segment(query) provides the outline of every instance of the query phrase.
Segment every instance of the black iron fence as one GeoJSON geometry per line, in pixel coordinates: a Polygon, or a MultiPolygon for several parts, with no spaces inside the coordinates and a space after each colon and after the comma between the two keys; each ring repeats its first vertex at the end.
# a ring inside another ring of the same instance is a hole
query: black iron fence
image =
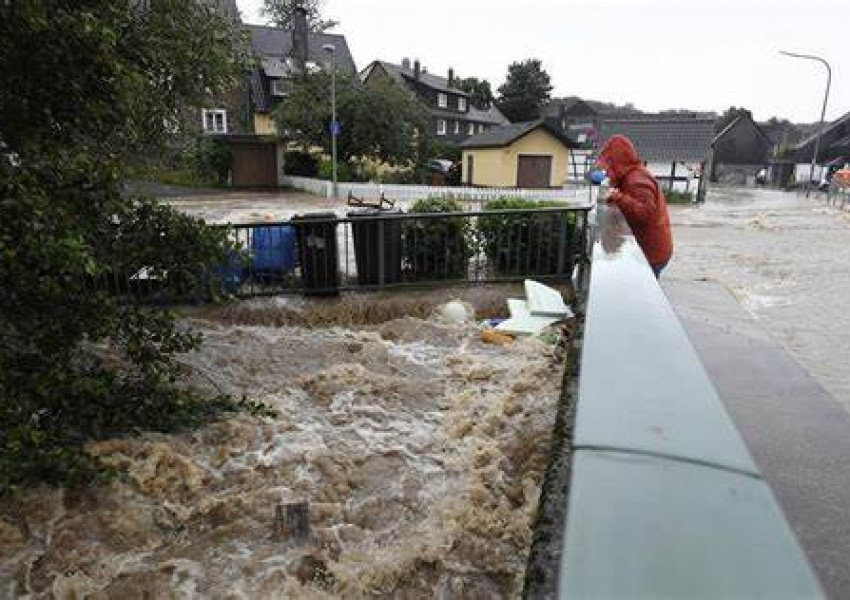
{"type": "Polygon", "coordinates": [[[516,281],[531,277],[541,280],[566,281],[577,275],[581,283],[589,260],[589,207],[557,207],[553,208],[488,210],[472,212],[416,213],[372,210],[356,211],[342,218],[334,213],[317,213],[294,217],[287,221],[224,225],[234,249],[220,266],[178,264],[178,268],[134,267],[129,274],[117,268],[88,282],[94,290],[156,302],[202,301],[222,293],[242,297],[296,294],[331,296],[341,291],[516,281]]]}
{"type": "Polygon", "coordinates": [[[341,218],[332,213],[310,214],[284,222],[229,225],[233,241],[240,250],[229,264],[225,279],[231,293],[242,297],[296,293],[319,296],[336,294],[344,290],[362,290],[414,286],[515,281],[530,277],[545,280],[568,280],[588,262],[588,207],[527,209],[429,214],[365,211],[341,218]]]}

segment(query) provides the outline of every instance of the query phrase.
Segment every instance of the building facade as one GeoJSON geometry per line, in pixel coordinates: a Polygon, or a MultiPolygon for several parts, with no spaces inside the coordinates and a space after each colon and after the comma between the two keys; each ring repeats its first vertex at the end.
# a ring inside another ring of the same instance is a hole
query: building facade
{"type": "Polygon", "coordinates": [[[361,80],[368,85],[373,82],[388,81],[412,92],[427,106],[431,116],[430,126],[432,135],[438,140],[450,144],[460,144],[471,137],[508,123],[508,121],[494,105],[484,110],[472,106],[469,94],[457,88],[454,72],[450,69],[447,77],[433,75],[423,68],[418,60],[412,63],[406,59],[399,65],[381,61],[372,62],[361,74],[361,80]]]}
{"type": "Polygon", "coordinates": [[[493,187],[556,188],[567,184],[572,150],[576,144],[561,133],[559,129],[541,120],[512,124],[496,128],[470,138],[461,145],[463,152],[463,167],[462,180],[465,185],[493,187]]]}
{"type": "Polygon", "coordinates": [[[737,184],[746,184],[754,182],[757,173],[768,165],[774,153],[774,144],[772,140],[753,119],[749,111],[739,111],[739,114],[735,117],[719,131],[712,141],[713,154],[710,181],[737,184]]]}

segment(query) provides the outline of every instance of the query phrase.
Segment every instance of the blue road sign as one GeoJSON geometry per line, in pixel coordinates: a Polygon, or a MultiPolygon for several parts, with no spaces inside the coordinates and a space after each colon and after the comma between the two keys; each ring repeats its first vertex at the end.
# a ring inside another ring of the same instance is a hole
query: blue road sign
{"type": "Polygon", "coordinates": [[[341,126],[339,121],[333,121],[331,124],[331,133],[333,137],[339,137],[341,132],[341,126]]]}

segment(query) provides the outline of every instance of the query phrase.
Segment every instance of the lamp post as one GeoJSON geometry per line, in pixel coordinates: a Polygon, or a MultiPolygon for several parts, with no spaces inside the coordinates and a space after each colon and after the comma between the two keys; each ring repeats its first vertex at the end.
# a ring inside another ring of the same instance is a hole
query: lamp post
{"type": "Polygon", "coordinates": [[[810,172],[810,179],[807,188],[807,197],[809,197],[812,184],[814,180],[814,175],[817,162],[820,145],[820,141],[823,131],[831,84],[831,68],[828,62],[824,59],[820,57],[812,55],[802,54],[785,51],[780,51],[780,54],[791,57],[796,58],[817,61],[824,65],[827,70],[827,82],[825,95],[821,114],[819,130],[815,139],[815,143],[810,172]]]}
{"type": "Polygon", "coordinates": [[[339,127],[337,122],[336,101],[336,73],[335,58],[336,46],[332,44],[325,44],[322,48],[331,55],[331,92],[332,114],[332,121],[330,127],[332,140],[332,194],[334,198],[338,198],[337,152],[337,137],[339,133],[339,127]]]}

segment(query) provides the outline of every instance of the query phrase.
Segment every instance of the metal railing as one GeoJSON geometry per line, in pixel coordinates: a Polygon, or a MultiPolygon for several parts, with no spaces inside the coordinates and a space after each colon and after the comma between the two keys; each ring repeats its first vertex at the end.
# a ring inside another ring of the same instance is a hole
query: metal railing
{"type": "Polygon", "coordinates": [[[442,213],[408,213],[370,209],[349,212],[345,218],[332,212],[300,215],[285,221],[222,225],[233,247],[228,259],[218,266],[185,264],[172,259],[170,268],[161,266],[115,267],[85,283],[93,290],[154,303],[201,302],[223,294],[242,298],[288,294],[327,296],[343,291],[519,281],[528,277],[552,281],[584,281],[589,259],[589,204],[585,206],[442,213]]]}
{"type": "Polygon", "coordinates": [[[588,262],[588,206],[579,207],[440,213],[411,213],[366,211],[341,218],[331,213],[306,215],[282,222],[228,225],[232,240],[240,251],[230,268],[231,293],[240,297],[301,293],[318,296],[335,294],[342,291],[518,281],[530,277],[545,280],[568,280],[577,275],[581,282],[588,262]]]}

